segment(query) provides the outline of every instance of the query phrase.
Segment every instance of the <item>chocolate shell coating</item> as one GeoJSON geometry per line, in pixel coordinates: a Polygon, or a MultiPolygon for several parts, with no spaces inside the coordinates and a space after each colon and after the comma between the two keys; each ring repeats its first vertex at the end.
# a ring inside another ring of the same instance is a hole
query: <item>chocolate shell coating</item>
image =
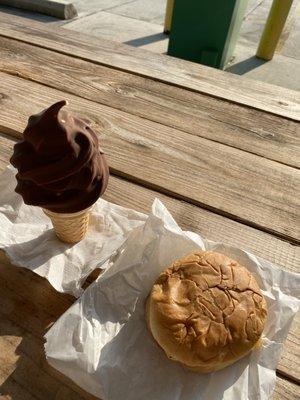
{"type": "Polygon", "coordinates": [[[104,192],[108,184],[109,170],[103,151],[99,147],[99,143],[96,133],[92,130],[87,122],[71,114],[62,108],[68,102],[59,101],[40,113],[30,117],[24,132],[24,139],[16,144],[10,161],[18,170],[16,177],[18,182],[15,191],[21,195],[26,204],[38,206],[59,213],[71,213],[80,211],[92,205],[104,192]]]}

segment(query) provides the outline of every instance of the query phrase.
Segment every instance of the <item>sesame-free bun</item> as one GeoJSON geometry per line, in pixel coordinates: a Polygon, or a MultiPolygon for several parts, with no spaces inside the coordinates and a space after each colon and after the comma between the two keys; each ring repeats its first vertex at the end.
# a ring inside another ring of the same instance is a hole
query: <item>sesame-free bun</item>
{"type": "Polygon", "coordinates": [[[146,305],[146,316],[148,327],[155,340],[170,359],[181,362],[184,366],[197,372],[207,373],[219,370],[233,363],[247,354],[258,344],[264,328],[267,314],[266,302],[254,277],[244,266],[224,255],[211,251],[198,251],[175,262],[160,275],[153,286],[146,305]]]}

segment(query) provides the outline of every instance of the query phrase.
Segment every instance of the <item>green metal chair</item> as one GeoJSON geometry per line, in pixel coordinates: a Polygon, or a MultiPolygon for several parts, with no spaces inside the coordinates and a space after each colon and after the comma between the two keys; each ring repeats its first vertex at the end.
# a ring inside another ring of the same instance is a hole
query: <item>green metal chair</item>
{"type": "MultiPolygon", "coordinates": [[[[249,0],[167,0],[164,31],[170,33],[170,37],[168,49],[168,54],[174,56],[214,67],[224,69],[228,63],[233,53],[247,5],[249,0]]],[[[260,41],[257,53],[257,57],[267,60],[272,59],[281,33],[284,27],[285,22],[292,4],[293,0],[274,0],[260,41]]]]}

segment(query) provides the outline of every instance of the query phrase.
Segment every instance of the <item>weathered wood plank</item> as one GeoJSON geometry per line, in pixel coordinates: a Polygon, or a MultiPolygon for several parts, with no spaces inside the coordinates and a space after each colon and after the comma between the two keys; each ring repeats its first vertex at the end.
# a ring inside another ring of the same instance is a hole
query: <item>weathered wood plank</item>
{"type": "Polygon", "coordinates": [[[188,88],[194,91],[211,95],[215,97],[226,99],[232,102],[243,104],[300,121],[300,93],[237,76],[221,71],[167,56],[158,54],[97,38],[91,40],[91,36],[65,29],[54,29],[43,25],[35,21],[24,22],[22,18],[15,16],[10,16],[0,13],[0,35],[12,38],[46,48],[53,49],[57,52],[92,61],[96,63],[119,69],[181,87],[188,88]]]}
{"type": "Polygon", "coordinates": [[[25,43],[2,37],[0,41],[0,71],[19,76],[91,100],[101,103],[180,130],[237,148],[292,166],[300,167],[300,126],[297,122],[247,107],[234,104],[208,96],[157,82],[152,80],[74,58],[25,43]]]}
{"type": "Polygon", "coordinates": [[[75,7],[73,3],[69,1],[65,0],[0,0],[0,5],[7,5],[11,7],[14,7],[36,12],[62,19],[71,19],[77,16],[77,12],[75,7]]]}
{"type": "MultiPolygon", "coordinates": [[[[111,177],[108,189],[104,197],[109,201],[144,212],[148,213],[154,198],[159,197],[168,208],[180,225],[185,229],[192,230],[212,240],[225,242],[230,245],[237,246],[248,250],[275,263],[284,269],[299,273],[299,247],[291,245],[272,236],[197,207],[174,199],[118,178],[111,177]]],[[[34,310],[46,310],[39,313],[38,322],[30,315],[28,319],[29,323],[25,321],[22,326],[29,331],[36,337],[42,334],[41,326],[51,323],[51,317],[54,321],[56,316],[68,308],[72,300],[70,296],[59,295],[59,302],[49,300],[49,296],[53,298],[55,290],[47,283],[40,285],[41,278],[31,272],[16,268],[12,275],[9,262],[4,255],[0,253],[0,263],[5,266],[0,275],[0,294],[1,292],[1,280],[5,283],[5,287],[11,294],[15,291],[22,296],[27,296],[30,291],[34,294],[34,310]],[[31,323],[35,326],[30,328],[31,323]]],[[[286,342],[278,368],[280,372],[296,380],[300,380],[299,350],[300,328],[300,319],[298,315],[293,324],[286,342]]],[[[0,164],[1,171],[8,162],[14,141],[4,136],[0,140],[1,155],[0,164]]],[[[26,306],[22,303],[17,309],[26,314],[26,306]]],[[[10,312],[11,303],[6,302],[4,308],[10,312]]],[[[18,315],[13,315],[14,322],[18,322],[18,315]]],[[[36,313],[31,308],[31,315],[36,313]]]]}
{"type": "Polygon", "coordinates": [[[277,380],[275,389],[274,393],[272,397],[272,400],[299,400],[300,389],[298,384],[297,386],[297,384],[284,379],[281,377],[277,377],[277,380]]]}
{"type": "Polygon", "coordinates": [[[6,74],[0,73],[1,91],[0,127],[2,131],[20,137],[29,116],[56,101],[66,98],[70,100],[72,111],[85,115],[93,121],[94,128],[101,132],[101,141],[107,153],[112,172],[119,176],[125,176],[129,179],[173,196],[207,208],[231,218],[272,233],[296,243],[299,242],[299,233],[300,227],[297,223],[300,198],[297,194],[300,189],[300,171],[290,167],[218,143],[140,118],[106,106],[99,104],[6,74]]]}
{"type": "MultiPolygon", "coordinates": [[[[110,201],[115,202],[123,206],[134,208],[142,212],[149,212],[154,198],[159,197],[167,206],[183,228],[192,230],[214,241],[225,241],[227,244],[240,247],[250,251],[276,264],[282,268],[295,272],[299,272],[299,268],[298,259],[300,255],[300,248],[266,233],[262,232],[206,210],[194,206],[131,183],[125,180],[111,176],[108,190],[105,194],[105,198],[110,201]]],[[[0,170],[2,170],[9,162],[15,140],[4,135],[0,136],[0,170]]]]}
{"type": "MultiPolygon", "coordinates": [[[[0,377],[2,394],[15,395],[16,391],[20,395],[15,398],[32,400],[32,395],[34,399],[52,399],[53,393],[60,393],[62,400],[64,395],[68,392],[68,399],[94,399],[90,395],[86,395],[62,375],[58,374],[46,363],[43,352],[42,337],[49,325],[49,318],[54,322],[65,310],[65,301],[61,302],[63,295],[57,293],[47,285],[46,281],[37,276],[33,280],[30,271],[12,267],[1,253],[0,260],[0,285],[1,289],[0,314],[0,377]],[[47,312],[47,304],[54,304],[58,310],[60,305],[62,310],[55,315],[44,318],[40,313],[38,323],[30,318],[34,308],[40,312],[41,304],[40,288],[46,286],[43,291],[45,316],[47,312]],[[21,288],[16,289],[13,284],[19,280],[21,288]],[[28,298],[28,287],[32,295],[28,298]],[[37,380],[38,384],[31,385],[37,380]],[[25,284],[22,291],[22,283],[25,284]]],[[[288,390],[289,395],[294,392],[283,380],[278,383],[277,392],[281,393],[284,390],[288,390]]]]}
{"type": "MultiPolygon", "coordinates": [[[[33,281],[31,271],[15,268],[3,261],[3,254],[0,266],[1,286],[3,282],[5,286],[1,288],[0,303],[0,374],[1,394],[13,399],[28,400],[37,399],[41,400],[48,399],[67,399],[78,400],[87,399],[91,400],[96,399],[85,392],[68,379],[53,369],[45,360],[43,341],[43,336],[48,328],[48,321],[42,318],[37,333],[35,324],[25,324],[23,320],[29,318],[33,307],[39,300],[39,289],[47,285],[46,281],[39,277],[33,281]],[[26,288],[11,291],[6,289],[6,283],[13,284],[9,278],[5,283],[2,273],[5,268],[10,276],[19,270],[22,274],[18,274],[13,279],[20,279],[25,284],[26,288]],[[7,312],[7,308],[2,307],[2,303],[7,303],[7,297],[16,311],[12,313],[7,312]],[[28,287],[32,288],[31,297],[28,298],[28,287]],[[32,328],[34,334],[30,333],[32,328]]],[[[62,300],[64,296],[54,291],[48,290],[45,302],[55,304],[56,308],[60,307],[56,314],[50,317],[54,323],[65,310],[62,300]]],[[[71,300],[68,306],[72,305],[71,300]]]]}
{"type": "MultiPolygon", "coordinates": [[[[239,247],[249,251],[272,262],[282,268],[294,272],[300,272],[299,264],[300,250],[299,246],[292,245],[271,235],[209,211],[182,201],[177,200],[173,198],[113,176],[111,175],[108,189],[105,193],[104,198],[109,201],[116,203],[122,206],[132,208],[145,213],[149,212],[153,201],[155,197],[159,197],[167,207],[183,229],[194,231],[211,240],[224,242],[230,245],[239,247]]],[[[0,136],[0,171],[3,170],[8,163],[13,150],[13,146],[16,139],[4,135],[0,136]]],[[[43,298],[43,292],[40,297],[43,298]]]]}
{"type": "Polygon", "coordinates": [[[286,344],[283,348],[280,361],[280,365],[279,369],[281,374],[290,378],[300,384],[300,312],[298,312],[292,324],[287,340],[286,344]],[[290,370],[293,369],[293,372],[290,370]]]}
{"type": "MultiPolygon", "coordinates": [[[[0,368],[1,400],[45,400],[49,399],[64,400],[95,400],[95,397],[85,392],[74,383],[56,371],[48,365],[45,359],[42,340],[32,335],[22,328],[22,321],[28,314],[23,314],[19,321],[15,322],[11,321],[9,316],[0,313],[0,349],[2,350],[0,354],[0,368]]],[[[297,398],[297,386],[293,383],[285,380],[281,378],[277,378],[277,383],[273,398],[275,400],[287,399],[292,400],[297,398]],[[281,397],[286,395],[289,397],[281,397]]],[[[62,295],[56,293],[52,296],[48,296],[47,300],[53,302],[59,303],[59,299],[62,295]]],[[[22,293],[27,302],[35,302],[35,294],[31,295],[30,300],[27,293],[22,293]]],[[[30,280],[30,276],[29,271],[23,271],[22,281],[30,280]]],[[[18,300],[14,292],[11,297],[17,311],[18,309],[18,300]]],[[[43,285],[46,282],[39,278],[39,282],[33,282],[33,288],[43,285]]],[[[13,275],[17,268],[8,267],[9,273],[13,275]]],[[[5,267],[0,263],[0,275],[5,267]]],[[[0,299],[7,294],[1,292],[0,299]]],[[[34,289],[34,293],[38,291],[34,289]]]]}

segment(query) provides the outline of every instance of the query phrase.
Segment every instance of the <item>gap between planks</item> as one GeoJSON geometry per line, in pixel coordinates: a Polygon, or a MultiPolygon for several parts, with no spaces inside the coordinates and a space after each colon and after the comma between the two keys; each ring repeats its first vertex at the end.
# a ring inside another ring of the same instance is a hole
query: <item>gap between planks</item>
{"type": "Polygon", "coordinates": [[[116,174],[148,187],[205,208],[273,234],[293,243],[299,243],[298,226],[296,222],[298,197],[296,193],[300,176],[299,170],[213,142],[207,139],[188,134],[105,106],[52,89],[45,93],[44,86],[5,74],[0,73],[2,81],[2,108],[0,112],[0,121],[3,131],[10,134],[15,131],[20,138],[28,117],[35,110],[39,112],[42,107],[64,98],[71,100],[72,107],[79,114],[84,114],[94,123],[94,127],[102,132],[102,141],[109,154],[111,168],[116,174]]]}
{"type": "Polygon", "coordinates": [[[133,183],[150,190],[155,191],[169,197],[198,207],[232,220],[239,223],[253,228],[274,236],[292,245],[299,246],[300,244],[300,239],[292,237],[288,237],[284,234],[279,233],[273,229],[267,228],[263,226],[258,223],[254,223],[239,217],[235,215],[211,206],[206,203],[194,200],[187,196],[181,195],[176,192],[167,189],[160,185],[154,184],[150,182],[137,177],[137,176],[128,174],[121,171],[117,169],[110,167],[111,173],[117,177],[122,178],[122,179],[133,183]]]}
{"type": "MultiPolygon", "coordinates": [[[[25,331],[19,321],[12,321],[7,318],[6,314],[1,314],[0,332],[10,335],[10,340],[3,340],[0,336],[0,344],[5,346],[5,350],[0,357],[5,363],[5,368],[0,368],[0,379],[5,382],[2,384],[3,391],[10,393],[16,389],[13,387],[16,383],[35,397],[33,398],[44,400],[47,393],[51,398],[52,390],[55,394],[61,385],[65,388],[63,392],[70,391],[68,395],[75,395],[71,399],[83,398],[94,399],[94,398],[77,386],[67,378],[49,366],[46,361],[44,355],[41,341],[25,331]],[[35,380],[38,375],[38,385],[32,386],[33,376],[35,380]]],[[[295,382],[277,377],[275,390],[273,399],[284,399],[279,395],[284,392],[289,394],[288,400],[294,399],[291,396],[296,388],[295,382]]],[[[26,276],[29,271],[23,270],[23,276],[26,282],[26,276]]],[[[14,305],[18,310],[18,299],[14,305]]],[[[40,278],[39,286],[44,283],[40,278]]],[[[54,298],[47,301],[58,301],[54,298]]],[[[61,399],[66,399],[62,395],[61,399]]]]}
{"type": "Polygon", "coordinates": [[[57,52],[90,61],[116,69],[147,77],[162,82],[166,82],[174,86],[187,88],[193,91],[204,93],[211,96],[224,99],[234,103],[238,103],[296,120],[300,120],[300,105],[299,94],[294,91],[232,75],[222,71],[163,55],[156,54],[124,45],[61,28],[53,29],[35,21],[25,22],[21,17],[4,15],[0,13],[1,24],[0,29],[0,35],[7,37],[12,37],[20,41],[30,43],[39,47],[53,49],[57,52]]]}
{"type": "MultiPolygon", "coordinates": [[[[8,318],[13,317],[12,322],[19,324],[21,321],[21,328],[41,342],[45,331],[74,301],[71,296],[67,296],[56,292],[45,279],[40,277],[32,272],[21,268],[10,270],[10,262],[4,254],[0,251],[0,265],[2,265],[2,269],[0,268],[2,278],[0,282],[1,290],[1,294],[5,296],[1,303],[0,310],[8,312],[8,318]],[[28,302],[28,289],[33,297],[32,303],[28,302]],[[26,315],[28,310],[28,315],[24,320],[19,316],[26,315]],[[16,298],[12,304],[11,297],[16,298]],[[13,307],[14,313],[9,312],[13,307]],[[23,301],[27,299],[27,303],[23,301]],[[49,311],[49,303],[51,307],[49,311]]],[[[283,374],[289,376],[291,379],[299,381],[299,369],[297,365],[297,357],[290,359],[290,353],[295,350],[295,345],[291,338],[295,337],[299,338],[299,320],[295,319],[284,347],[281,359],[277,369],[283,374]],[[291,371],[295,374],[291,376],[291,371]]]]}
{"type": "Polygon", "coordinates": [[[296,122],[243,106],[236,105],[200,94],[177,88],[169,85],[133,75],[67,56],[11,39],[2,38],[0,45],[0,71],[10,75],[15,76],[72,94],[161,124],[219,143],[290,166],[300,168],[300,127],[296,122]]]}
{"type": "MultiPolygon", "coordinates": [[[[298,269],[296,248],[271,236],[201,209],[143,188],[118,178],[112,177],[108,190],[104,196],[106,200],[114,202],[123,206],[135,208],[142,212],[148,211],[154,198],[159,197],[167,207],[184,229],[191,229],[205,237],[217,241],[224,241],[231,245],[247,249],[271,261],[280,265],[284,268],[296,272],[298,269]]],[[[60,310],[63,308],[62,312],[72,304],[72,297],[59,294],[45,281],[31,272],[17,268],[14,272],[15,275],[29,277],[25,282],[17,277],[13,277],[10,272],[2,271],[3,280],[7,282],[6,287],[13,292],[14,288],[22,294],[22,287],[27,294],[30,285],[36,285],[36,289],[32,291],[35,297],[34,305],[35,309],[31,310],[28,322],[34,324],[43,316],[46,324],[52,320],[47,320],[47,315],[55,319],[55,315],[60,314],[60,310]],[[49,310],[47,296],[59,296],[60,300],[59,305],[51,301],[49,310]],[[37,320],[33,317],[41,307],[46,313],[39,311],[39,316],[37,320]],[[9,285],[9,279],[13,281],[9,285]],[[44,285],[38,285],[44,281],[44,285]]],[[[295,320],[284,349],[281,361],[278,367],[280,372],[290,377],[291,370],[295,374],[292,379],[299,379],[297,359],[294,355],[297,348],[297,341],[299,337],[299,321],[295,320]]],[[[0,141],[1,148],[0,171],[4,168],[8,161],[15,140],[2,134],[0,141]]],[[[9,262],[5,256],[0,254],[0,262],[8,266],[9,262]]],[[[39,329],[34,333],[39,337],[39,329]]]]}
{"type": "MultiPolygon", "coordinates": [[[[201,235],[217,242],[221,242],[225,240],[227,244],[245,249],[254,253],[270,261],[284,269],[294,272],[299,272],[298,258],[300,257],[300,247],[288,243],[269,234],[219,215],[207,210],[173,198],[138,185],[120,177],[111,176],[108,189],[105,193],[104,198],[109,201],[143,212],[149,213],[153,201],[155,197],[159,197],[172,213],[183,228],[187,230],[192,230],[201,235]]],[[[3,170],[8,163],[17,139],[8,135],[0,133],[0,170],[3,170]]]]}

